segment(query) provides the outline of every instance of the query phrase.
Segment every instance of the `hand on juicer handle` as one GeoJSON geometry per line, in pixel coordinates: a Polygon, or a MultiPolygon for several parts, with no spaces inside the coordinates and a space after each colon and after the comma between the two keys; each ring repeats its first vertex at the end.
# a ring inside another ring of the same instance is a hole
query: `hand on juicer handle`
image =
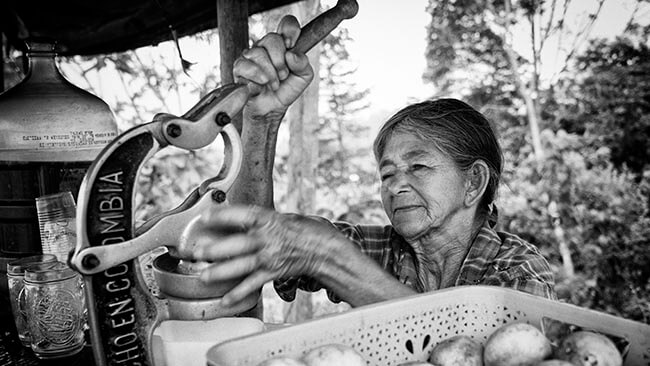
{"type": "MultiPolygon", "coordinates": [[[[277,33],[268,34],[255,44],[252,48],[245,50],[235,62],[234,69],[235,80],[247,85],[253,97],[263,92],[266,84],[272,91],[266,91],[267,99],[278,99],[284,108],[288,107],[300,94],[313,77],[313,73],[304,55],[319,42],[322,40],[344,20],[354,17],[358,11],[358,5],[356,0],[339,0],[336,5],[318,16],[301,28],[294,16],[285,16],[278,27],[277,33]],[[279,82],[286,80],[287,74],[295,76],[293,81],[283,84],[293,84],[280,89],[279,82]],[[291,70],[288,74],[287,66],[291,70]],[[285,56],[286,51],[291,52],[285,56]]],[[[265,111],[254,115],[265,115],[265,111]]]]}

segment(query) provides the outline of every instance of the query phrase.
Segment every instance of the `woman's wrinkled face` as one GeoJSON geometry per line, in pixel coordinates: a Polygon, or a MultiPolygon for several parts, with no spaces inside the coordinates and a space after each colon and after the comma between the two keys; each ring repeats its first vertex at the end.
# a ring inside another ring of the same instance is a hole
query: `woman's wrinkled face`
{"type": "Polygon", "coordinates": [[[431,143],[409,133],[395,132],[389,138],[379,162],[379,168],[381,179],[381,193],[384,209],[396,231],[406,239],[416,239],[424,235],[445,229],[457,212],[462,209],[465,196],[465,182],[464,175],[451,159],[431,143]]]}

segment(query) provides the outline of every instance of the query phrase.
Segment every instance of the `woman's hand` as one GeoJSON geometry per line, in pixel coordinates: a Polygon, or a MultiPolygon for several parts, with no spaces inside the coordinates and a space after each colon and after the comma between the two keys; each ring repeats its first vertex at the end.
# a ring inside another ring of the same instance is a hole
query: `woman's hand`
{"type": "Polygon", "coordinates": [[[257,42],[253,47],[242,52],[241,56],[234,61],[233,74],[236,82],[247,84],[251,92],[251,97],[247,103],[245,111],[247,118],[253,121],[266,120],[271,118],[275,121],[279,121],[289,107],[303,92],[313,78],[313,71],[305,54],[297,53],[290,50],[295,44],[300,34],[300,25],[294,16],[285,16],[280,22],[277,33],[269,33],[257,42]]]}
{"type": "Polygon", "coordinates": [[[315,276],[327,260],[327,255],[331,253],[332,244],[339,240],[348,240],[334,228],[321,222],[298,215],[282,215],[274,211],[255,206],[230,206],[219,207],[217,211],[207,214],[203,221],[204,235],[196,241],[194,259],[217,262],[201,272],[201,279],[206,282],[212,282],[244,277],[244,280],[226,294],[222,300],[225,305],[233,304],[243,299],[248,295],[261,289],[264,284],[272,280],[285,277],[302,275],[315,276]]]}

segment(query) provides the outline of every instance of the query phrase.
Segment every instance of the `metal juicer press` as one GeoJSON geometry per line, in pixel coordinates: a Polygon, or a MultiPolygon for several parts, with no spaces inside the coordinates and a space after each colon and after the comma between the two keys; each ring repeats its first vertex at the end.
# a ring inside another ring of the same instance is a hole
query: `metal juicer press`
{"type": "MultiPolygon", "coordinates": [[[[236,179],[242,163],[242,148],[239,134],[230,119],[241,111],[251,94],[247,85],[228,84],[212,91],[181,117],[165,114],[158,114],[153,121],[130,129],[113,140],[98,156],[86,173],[77,201],[77,245],[69,260],[70,265],[84,276],[89,325],[94,357],[97,365],[153,365],[152,338],[154,329],[164,320],[205,320],[234,315],[256,307],[257,295],[242,302],[237,309],[221,306],[221,296],[236,283],[203,284],[197,275],[209,263],[191,262],[193,237],[201,214],[227,204],[228,193],[236,179]],[[224,161],[217,176],[204,181],[176,208],[151,219],[137,229],[134,220],[135,185],[138,173],[147,160],[163,148],[170,146],[191,150],[202,148],[213,142],[220,134],[224,142],[224,161]],[[153,274],[160,293],[155,293],[146,283],[138,257],[164,245],[169,251],[153,259],[153,274]]],[[[343,21],[356,15],[358,6],[355,0],[340,0],[334,7],[321,14],[303,28],[294,50],[305,52],[321,40],[343,21]]]]}

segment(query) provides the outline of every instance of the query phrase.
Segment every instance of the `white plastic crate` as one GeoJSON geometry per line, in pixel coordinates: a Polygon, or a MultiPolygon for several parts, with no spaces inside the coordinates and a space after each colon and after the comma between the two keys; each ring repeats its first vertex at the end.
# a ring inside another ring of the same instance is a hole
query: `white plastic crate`
{"type": "Polygon", "coordinates": [[[541,318],[547,317],[628,339],[630,346],[624,366],[650,366],[650,326],[599,312],[534,296],[510,289],[486,286],[467,286],[453,288],[357,308],[341,314],[332,315],[299,324],[239,338],[216,345],[208,350],[207,359],[209,366],[253,366],[270,357],[281,355],[299,357],[312,348],[329,343],[338,343],[351,346],[361,353],[369,365],[388,366],[415,360],[426,360],[434,346],[443,339],[460,334],[468,335],[484,344],[490,334],[504,324],[514,322],[526,322],[541,328],[541,318]]]}

